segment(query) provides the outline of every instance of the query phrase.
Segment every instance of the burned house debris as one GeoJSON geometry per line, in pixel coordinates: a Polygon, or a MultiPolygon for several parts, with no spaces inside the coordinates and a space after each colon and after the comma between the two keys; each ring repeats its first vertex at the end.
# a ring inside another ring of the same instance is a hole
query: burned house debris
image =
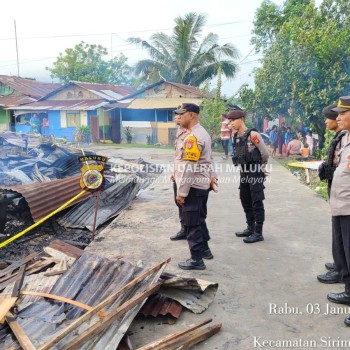
{"type": "MultiPolygon", "coordinates": [[[[215,283],[171,275],[163,271],[170,259],[165,260],[153,266],[134,265],[121,256],[109,258],[82,249],[90,243],[97,227],[101,227],[130,205],[140,191],[152,183],[162,171],[162,167],[137,159],[109,158],[104,165],[103,183],[99,190],[82,192],[80,185],[82,163],[78,161],[82,154],[85,160],[96,155],[92,152],[88,152],[62,145],[55,145],[51,140],[35,139],[25,140],[12,134],[3,134],[1,148],[6,148],[6,152],[1,152],[0,199],[2,208],[0,246],[0,349],[106,349],[133,350],[132,337],[127,335],[129,327],[138,314],[148,317],[167,317],[167,323],[174,324],[184,308],[196,313],[203,313],[215,297],[218,287],[215,283]],[[7,242],[33,225],[34,229],[13,241],[7,242]],[[49,220],[41,222],[54,213],[49,220]]],[[[204,328],[211,320],[203,320],[157,341],[143,346],[139,349],[170,349],[189,348],[218,332],[222,324],[204,328]]]]}
{"type": "Polygon", "coordinates": [[[112,157],[104,166],[104,181],[100,191],[96,192],[87,191],[80,196],[81,191],[80,183],[82,163],[78,159],[82,156],[93,156],[93,152],[60,145],[53,144],[51,139],[28,134],[28,141],[16,134],[4,132],[0,134],[1,142],[0,149],[5,146],[6,152],[1,152],[0,191],[0,204],[1,208],[0,225],[0,244],[34,223],[38,223],[63,205],[67,207],[56,215],[21,238],[2,250],[2,256],[11,258],[25,256],[29,251],[16,246],[23,239],[27,240],[31,236],[38,240],[43,239],[42,244],[35,244],[39,251],[54,238],[59,238],[87,245],[92,239],[91,234],[86,229],[92,232],[112,218],[116,216],[134,200],[140,190],[148,186],[162,171],[162,167],[152,166],[141,159],[127,160],[112,157]],[[98,215],[95,215],[97,198],[95,193],[98,193],[98,215]],[[67,202],[76,196],[80,197],[66,205],[67,202]]]}
{"type": "MultiPolygon", "coordinates": [[[[191,294],[201,303],[201,298],[214,298],[218,286],[205,281],[206,288],[199,290],[194,287],[204,284],[193,279],[184,279],[164,273],[165,268],[170,259],[161,262],[149,267],[137,267],[121,258],[109,259],[79,249],[57,240],[44,249],[48,257],[38,258],[38,254],[34,254],[1,270],[0,301],[0,348],[9,349],[38,349],[42,350],[55,349],[126,349],[125,344],[119,347],[130,325],[142,307],[142,315],[147,312],[155,317],[165,309],[164,305],[173,304],[174,317],[178,317],[182,309],[176,302],[163,295],[163,290],[173,289],[172,293],[184,301],[192,299],[191,294]],[[150,303],[144,303],[151,296],[150,303]],[[209,291],[212,287],[215,292],[209,291]]],[[[196,325],[192,325],[186,330],[174,333],[153,343],[146,345],[140,349],[178,349],[185,344],[188,348],[220,331],[221,323],[207,328],[201,328],[212,320],[206,320],[196,325]]],[[[127,349],[135,349],[131,344],[127,349]]]]}

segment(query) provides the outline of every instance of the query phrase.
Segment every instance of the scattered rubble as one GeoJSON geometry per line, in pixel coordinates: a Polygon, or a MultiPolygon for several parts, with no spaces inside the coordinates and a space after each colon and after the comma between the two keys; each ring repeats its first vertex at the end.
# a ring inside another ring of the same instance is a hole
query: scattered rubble
{"type": "MultiPolygon", "coordinates": [[[[160,306],[167,298],[161,297],[163,287],[167,290],[173,288],[176,296],[176,285],[181,286],[182,297],[187,292],[197,293],[198,304],[204,296],[206,287],[201,294],[191,289],[201,286],[216,286],[210,282],[185,279],[163,273],[169,259],[147,268],[135,266],[121,258],[111,260],[79,249],[57,240],[45,248],[46,257],[33,254],[0,270],[0,328],[0,348],[43,350],[53,349],[133,349],[130,338],[122,340],[129,327],[148,297],[152,296],[148,305],[144,305],[143,310],[148,309],[155,317],[160,306]],[[18,282],[23,274],[22,281],[18,282]]],[[[222,328],[220,324],[205,328],[201,327],[212,320],[207,320],[197,325],[192,325],[184,331],[177,332],[138,349],[172,349],[189,348],[218,332],[222,328]]],[[[176,317],[181,313],[181,308],[177,308],[176,317]]]]}
{"type": "MultiPolygon", "coordinates": [[[[218,287],[217,283],[172,275],[164,272],[169,259],[150,267],[136,266],[120,257],[106,258],[83,250],[99,232],[137,197],[138,193],[152,183],[162,171],[162,167],[137,159],[110,158],[104,165],[104,183],[98,191],[82,191],[80,184],[82,164],[78,157],[94,154],[68,147],[55,145],[52,141],[5,133],[0,135],[0,155],[1,159],[0,188],[0,348],[13,350],[86,349],[135,350],[128,330],[132,322],[138,314],[148,317],[165,317],[168,324],[174,324],[184,308],[196,313],[201,313],[207,309],[215,297],[218,287]],[[32,227],[31,231],[8,244],[10,240],[32,227]]],[[[204,328],[212,320],[206,320],[143,346],[138,350],[161,349],[188,349],[218,332],[222,324],[204,328]]]]}
{"type": "MultiPolygon", "coordinates": [[[[5,241],[49,215],[76,196],[81,192],[80,181],[82,164],[78,158],[82,156],[94,155],[94,153],[70,147],[54,145],[49,138],[43,143],[43,139],[29,135],[29,146],[23,148],[23,137],[9,133],[1,133],[0,137],[1,143],[0,150],[5,147],[8,152],[1,152],[1,161],[3,165],[0,174],[0,243],[5,241]]],[[[58,238],[79,246],[89,244],[99,227],[105,225],[131,204],[139,192],[155,180],[163,168],[148,163],[141,159],[127,160],[119,158],[111,158],[104,165],[104,183],[99,191],[88,191],[74,201],[48,221],[33,229],[23,237],[0,250],[2,258],[14,259],[23,257],[33,251],[39,251],[53,239],[58,238]],[[96,206],[98,206],[98,215],[96,215],[96,206]],[[23,242],[27,242],[24,248],[23,242]]]]}

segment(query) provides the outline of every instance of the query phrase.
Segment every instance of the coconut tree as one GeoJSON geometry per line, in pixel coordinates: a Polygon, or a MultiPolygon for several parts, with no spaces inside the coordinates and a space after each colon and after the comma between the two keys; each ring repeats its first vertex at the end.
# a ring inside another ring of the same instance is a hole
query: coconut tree
{"type": "Polygon", "coordinates": [[[175,26],[172,34],[168,35],[162,32],[156,33],[152,35],[149,42],[135,37],[127,39],[129,42],[137,45],[147,50],[150,57],[149,59],[140,60],[136,65],[135,70],[137,74],[141,76],[141,80],[150,83],[158,81],[162,78],[168,81],[198,86],[203,82],[211,79],[215,77],[219,69],[221,69],[222,74],[228,78],[233,78],[237,70],[237,60],[239,55],[237,50],[233,44],[228,43],[221,46],[218,43],[219,40],[218,35],[211,33],[206,36],[200,41],[203,28],[206,22],[206,16],[201,14],[189,13],[182,17],[175,18],[175,26]]]}

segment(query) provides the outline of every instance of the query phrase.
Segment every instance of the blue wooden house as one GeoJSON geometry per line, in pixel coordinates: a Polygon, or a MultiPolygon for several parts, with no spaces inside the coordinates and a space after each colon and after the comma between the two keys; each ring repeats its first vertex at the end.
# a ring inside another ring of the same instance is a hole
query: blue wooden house
{"type": "Polygon", "coordinates": [[[31,128],[29,124],[30,118],[35,114],[39,117],[42,126],[41,131],[42,134],[52,134],[60,138],[65,137],[68,141],[73,141],[75,132],[77,127],[86,126],[90,128],[92,141],[97,141],[102,138],[110,138],[111,131],[109,117],[105,112],[107,106],[136,91],[134,88],[127,86],[117,86],[108,84],[90,83],[74,81],[70,81],[69,83],[56,89],[37,101],[30,103],[10,108],[15,116],[15,132],[30,132],[31,128]]]}

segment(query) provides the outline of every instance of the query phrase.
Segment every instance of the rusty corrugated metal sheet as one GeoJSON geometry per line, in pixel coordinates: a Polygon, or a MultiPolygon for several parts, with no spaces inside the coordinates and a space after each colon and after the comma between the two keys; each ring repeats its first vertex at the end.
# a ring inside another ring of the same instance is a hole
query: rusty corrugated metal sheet
{"type": "MultiPolygon", "coordinates": [[[[111,260],[90,253],[85,252],[64,275],[59,278],[50,293],[72,299],[91,306],[95,306],[113,293],[117,291],[142,272],[130,263],[123,260],[111,260]]],[[[36,348],[38,348],[67,326],[72,320],[82,315],[83,310],[64,303],[50,301],[42,299],[17,313],[17,320],[36,348]]],[[[79,348],[82,350],[92,349],[97,350],[115,350],[126,332],[142,305],[138,305],[114,322],[106,329],[97,334],[79,348]]],[[[125,302],[151,284],[157,281],[161,272],[157,271],[148,277],[127,293],[118,298],[113,304],[103,310],[107,312],[114,312],[119,305],[125,302]]],[[[61,349],[66,345],[71,343],[74,337],[90,326],[100,321],[99,316],[94,315],[91,320],[85,322],[75,331],[65,336],[55,347],[61,349]]],[[[0,334],[0,349],[12,346],[19,350],[19,344],[8,334],[0,334]]]]}
{"type": "Polygon", "coordinates": [[[29,103],[36,101],[35,99],[26,96],[20,95],[22,96],[12,95],[9,95],[5,96],[0,96],[0,106],[5,107],[11,107],[29,103]]]}
{"type": "Polygon", "coordinates": [[[145,316],[151,316],[156,317],[160,315],[164,316],[169,314],[177,319],[179,317],[182,311],[183,307],[180,303],[165,296],[163,296],[158,293],[148,298],[147,302],[145,303],[140,311],[141,314],[145,316]]]}
{"type": "Polygon", "coordinates": [[[16,93],[20,93],[29,97],[32,97],[36,99],[41,98],[56,89],[63,85],[55,83],[47,83],[39,82],[34,79],[23,78],[19,77],[13,76],[0,75],[0,82],[16,91],[16,93]]]}
{"type": "MultiPolygon", "coordinates": [[[[24,185],[5,187],[0,187],[0,190],[7,190],[19,193],[22,195],[27,202],[34,222],[38,221],[59,207],[82,191],[79,183],[80,181],[81,175],[78,175],[43,183],[37,183],[24,185]]],[[[87,192],[84,194],[74,202],[71,205],[78,203],[82,200],[91,196],[93,192],[87,192]]]]}
{"type": "Polygon", "coordinates": [[[103,99],[96,100],[43,100],[20,106],[16,107],[16,110],[37,110],[35,111],[44,110],[93,110],[104,106],[109,104],[103,99]]]}
{"type": "Polygon", "coordinates": [[[184,84],[168,82],[167,83],[176,87],[187,91],[194,95],[198,96],[199,97],[204,97],[204,94],[197,88],[196,87],[184,84]]]}
{"type": "MultiPolygon", "coordinates": [[[[141,178],[134,175],[121,176],[119,177],[116,176],[114,180],[116,182],[110,185],[108,183],[105,187],[110,186],[101,191],[99,205],[98,214],[96,220],[96,227],[98,227],[111,218],[120,214],[125,208],[129,206],[136,196],[139,191],[142,187],[141,178]]],[[[94,228],[94,215],[96,203],[95,197],[92,197],[73,208],[58,219],[58,223],[62,226],[68,228],[86,228],[92,232],[94,228]]]]}

